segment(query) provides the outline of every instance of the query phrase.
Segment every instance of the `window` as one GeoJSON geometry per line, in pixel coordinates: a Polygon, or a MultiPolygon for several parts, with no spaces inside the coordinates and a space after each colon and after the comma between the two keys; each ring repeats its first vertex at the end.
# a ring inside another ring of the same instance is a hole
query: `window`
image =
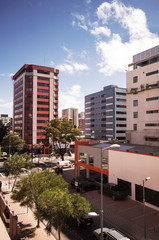
{"type": "Polygon", "coordinates": [[[148,127],[159,127],[159,123],[146,123],[145,126],[148,127]]]}
{"type": "Polygon", "coordinates": [[[50,109],[48,108],[37,108],[37,111],[48,111],[50,109]]]}
{"type": "Polygon", "coordinates": [[[45,74],[50,74],[50,72],[49,71],[41,70],[37,70],[38,73],[45,74]]]}
{"type": "Polygon", "coordinates": [[[23,81],[23,78],[19,79],[15,84],[15,86],[19,84],[19,83],[23,81]]]}
{"type": "Polygon", "coordinates": [[[133,83],[139,82],[138,81],[138,76],[134,76],[136,77],[133,77],[133,83]]]}
{"type": "Polygon", "coordinates": [[[49,84],[45,83],[42,83],[38,82],[37,85],[40,86],[44,86],[49,87],[49,84]]]}
{"type": "Polygon", "coordinates": [[[133,106],[138,106],[138,100],[133,100],[133,106]]]}
{"type": "Polygon", "coordinates": [[[146,114],[150,114],[159,113],[159,110],[150,110],[146,111],[146,114]]]}
{"type": "Polygon", "coordinates": [[[119,95],[126,96],[126,93],[120,92],[116,92],[116,95],[119,95]]]}
{"type": "Polygon", "coordinates": [[[117,108],[126,108],[126,106],[124,105],[116,105],[117,108]]]}
{"type": "Polygon", "coordinates": [[[133,115],[134,118],[138,118],[138,112],[134,112],[133,115]]]}
{"type": "Polygon", "coordinates": [[[146,76],[148,76],[159,73],[159,70],[157,70],[152,72],[146,73],[146,76]]]}
{"type": "Polygon", "coordinates": [[[133,130],[136,131],[137,131],[137,124],[133,124],[133,130]]]}
{"type": "Polygon", "coordinates": [[[48,99],[49,99],[49,96],[41,95],[37,95],[37,98],[48,99]]]}
{"type": "Polygon", "coordinates": [[[50,79],[51,78],[42,77],[38,76],[38,80],[40,80],[49,81],[50,79]]]}
{"type": "Polygon", "coordinates": [[[145,141],[159,142],[159,138],[153,137],[145,137],[145,141]]]}
{"type": "Polygon", "coordinates": [[[88,155],[89,165],[94,166],[94,156],[92,155],[88,155]]]}
{"type": "Polygon", "coordinates": [[[159,99],[158,95],[157,97],[146,98],[146,102],[147,101],[159,100],[159,99]]]}
{"type": "Polygon", "coordinates": [[[47,102],[37,101],[37,104],[44,105],[49,105],[49,102],[47,102]]]}
{"type": "Polygon", "coordinates": [[[87,164],[87,154],[83,153],[80,153],[79,156],[79,162],[87,164]]]}
{"type": "Polygon", "coordinates": [[[49,90],[43,89],[37,89],[38,92],[42,92],[49,93],[49,90]]]}

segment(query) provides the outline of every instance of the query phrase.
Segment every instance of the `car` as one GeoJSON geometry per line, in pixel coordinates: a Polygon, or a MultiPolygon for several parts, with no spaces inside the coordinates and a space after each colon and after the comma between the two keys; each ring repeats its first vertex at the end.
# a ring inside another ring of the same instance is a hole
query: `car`
{"type": "Polygon", "coordinates": [[[71,222],[77,226],[82,227],[91,227],[94,222],[94,220],[92,216],[88,216],[86,217],[81,217],[80,222],[76,222],[78,221],[76,220],[72,218],[71,217],[71,222]]]}
{"type": "Polygon", "coordinates": [[[21,168],[21,172],[26,173],[30,173],[30,170],[29,170],[25,168],[21,168]]]}
{"type": "Polygon", "coordinates": [[[95,190],[99,189],[99,185],[95,182],[90,180],[85,180],[87,181],[83,181],[79,182],[78,186],[77,187],[77,191],[81,193],[83,192],[92,191],[90,190],[95,190]]]}
{"type": "Polygon", "coordinates": [[[90,227],[94,222],[94,220],[92,216],[89,216],[85,218],[81,218],[80,221],[80,226],[85,227],[90,227]]]}
{"type": "MultiPolygon", "coordinates": [[[[119,187],[120,186],[114,183],[106,183],[104,184],[103,185],[103,194],[105,194],[109,196],[114,200],[119,199],[126,199],[128,195],[128,189],[123,189],[119,187]]],[[[100,193],[100,190],[99,191],[100,193]]]]}
{"type": "MultiPolygon", "coordinates": [[[[103,230],[103,240],[131,240],[124,235],[124,234],[113,228],[111,229],[104,227],[103,230]]],[[[93,239],[96,240],[100,240],[101,238],[101,228],[94,230],[93,233],[93,239]]]]}

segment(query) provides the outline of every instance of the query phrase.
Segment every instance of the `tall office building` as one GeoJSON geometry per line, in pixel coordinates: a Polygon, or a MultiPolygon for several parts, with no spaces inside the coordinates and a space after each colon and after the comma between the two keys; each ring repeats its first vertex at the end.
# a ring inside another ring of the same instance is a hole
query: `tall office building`
{"type": "Polygon", "coordinates": [[[125,140],[126,128],[126,89],[124,88],[120,88],[116,86],[112,85],[108,85],[110,86],[103,87],[105,88],[101,91],[85,96],[85,138],[90,139],[94,139],[113,140],[111,139],[125,140]]]}
{"type": "Polygon", "coordinates": [[[127,73],[127,131],[126,138],[128,142],[133,143],[147,145],[159,146],[159,45],[157,46],[137,54],[133,56],[133,63],[128,65],[130,69],[127,73]]]}
{"type": "Polygon", "coordinates": [[[85,130],[85,114],[86,113],[82,112],[78,114],[78,121],[79,125],[78,127],[84,134],[85,130]]]}
{"type": "Polygon", "coordinates": [[[13,77],[14,82],[13,83],[13,131],[20,133],[20,136],[24,139],[26,144],[33,145],[41,143],[45,138],[43,135],[43,127],[46,122],[58,117],[58,78],[59,70],[52,68],[42,66],[32,65],[25,64],[13,77]]]}
{"type": "Polygon", "coordinates": [[[76,126],[77,129],[78,127],[78,109],[74,108],[66,108],[68,109],[63,109],[62,112],[62,118],[65,118],[71,121],[74,126],[76,126]]]}

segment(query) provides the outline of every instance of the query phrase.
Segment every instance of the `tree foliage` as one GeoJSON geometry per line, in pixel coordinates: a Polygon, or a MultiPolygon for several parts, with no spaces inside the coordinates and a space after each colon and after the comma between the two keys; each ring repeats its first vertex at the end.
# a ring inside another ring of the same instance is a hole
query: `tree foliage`
{"type": "Polygon", "coordinates": [[[58,188],[62,189],[62,191],[67,191],[68,189],[68,185],[61,175],[58,175],[54,173],[50,172],[46,170],[47,171],[37,172],[39,173],[33,172],[25,178],[19,179],[21,180],[17,182],[15,190],[13,191],[12,198],[14,200],[20,202],[21,206],[28,206],[32,208],[35,207],[34,212],[35,215],[38,221],[36,226],[39,226],[40,214],[39,216],[38,205],[38,199],[40,195],[41,194],[47,189],[52,189],[58,186],[58,188]]]}
{"type": "Polygon", "coordinates": [[[60,120],[58,119],[54,119],[49,122],[48,122],[46,126],[44,126],[45,134],[45,135],[47,139],[51,138],[54,148],[59,155],[61,156],[62,160],[64,160],[64,156],[67,151],[69,145],[72,141],[76,141],[79,140],[82,133],[81,132],[79,129],[75,128],[71,122],[64,118],[65,119],[60,120]]]}
{"type": "Polygon", "coordinates": [[[48,232],[51,232],[51,227],[54,226],[58,231],[59,240],[60,240],[60,234],[63,223],[71,216],[79,222],[81,217],[85,217],[90,211],[90,204],[85,198],[81,197],[78,193],[70,194],[68,190],[68,183],[63,179],[62,175],[57,175],[56,173],[52,173],[47,170],[37,173],[33,172],[33,173],[17,182],[16,187],[12,194],[12,199],[19,202],[21,206],[28,206],[32,208],[35,216],[38,219],[37,226],[39,226],[39,220],[44,220],[48,223],[46,228],[48,232]]]}
{"type": "Polygon", "coordinates": [[[9,134],[3,137],[3,146],[6,151],[11,154],[16,153],[14,152],[18,152],[22,150],[25,142],[18,134],[19,133],[9,133],[9,134]]]}
{"type": "Polygon", "coordinates": [[[24,168],[29,169],[34,166],[33,165],[31,157],[29,156],[25,153],[20,155],[16,153],[12,156],[7,158],[7,160],[5,160],[4,165],[4,171],[6,176],[12,175],[14,178],[14,183],[12,189],[13,190],[17,179],[20,175],[22,170],[20,169],[24,168]]]}

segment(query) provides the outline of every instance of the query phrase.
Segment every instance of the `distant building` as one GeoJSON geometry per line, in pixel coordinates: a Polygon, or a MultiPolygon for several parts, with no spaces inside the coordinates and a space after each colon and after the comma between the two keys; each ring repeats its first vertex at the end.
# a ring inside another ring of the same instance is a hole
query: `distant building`
{"type": "Polygon", "coordinates": [[[9,114],[1,114],[0,116],[0,120],[4,126],[9,127],[9,129],[12,129],[12,118],[7,115],[9,114]]]}
{"type": "Polygon", "coordinates": [[[85,97],[85,139],[113,140],[111,139],[125,140],[126,130],[126,89],[124,88],[120,88],[116,86],[112,85],[110,85],[103,88],[103,90],[86,96],[85,97]]]}
{"type": "Polygon", "coordinates": [[[80,113],[79,113],[78,117],[79,125],[78,127],[84,134],[85,130],[85,114],[86,113],[82,112],[80,113]]]}
{"type": "Polygon", "coordinates": [[[35,145],[43,142],[45,138],[43,134],[43,127],[46,122],[58,117],[58,83],[59,77],[58,79],[59,70],[53,68],[41,66],[25,64],[13,77],[14,82],[13,83],[14,94],[13,101],[13,129],[15,132],[19,132],[21,137],[25,140],[26,144],[31,145],[35,145]]]}
{"type": "Polygon", "coordinates": [[[136,144],[147,145],[159,146],[159,45],[143,52],[137,54],[133,56],[133,63],[128,65],[132,69],[127,72],[127,131],[126,138],[128,143],[136,144]]]}
{"type": "Polygon", "coordinates": [[[62,112],[62,119],[65,118],[71,121],[74,126],[76,126],[77,129],[78,127],[78,109],[74,108],[66,108],[68,109],[63,109],[62,112]]]}

